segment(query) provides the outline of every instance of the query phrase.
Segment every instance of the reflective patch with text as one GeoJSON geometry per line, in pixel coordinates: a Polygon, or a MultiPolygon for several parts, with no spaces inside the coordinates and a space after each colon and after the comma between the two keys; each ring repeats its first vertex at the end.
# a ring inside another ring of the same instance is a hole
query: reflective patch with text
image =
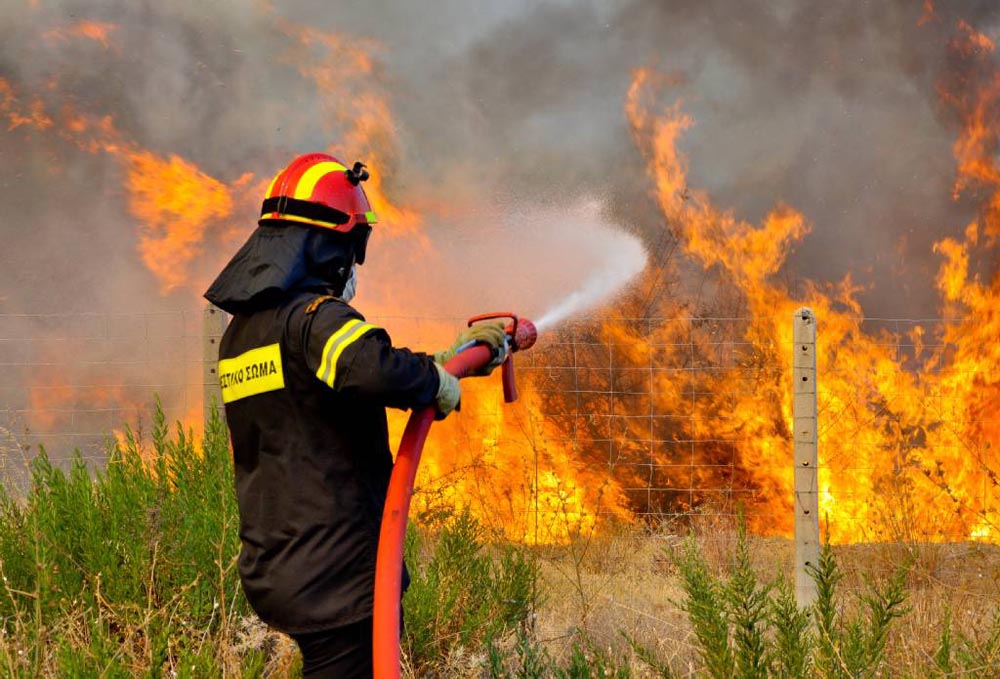
{"type": "Polygon", "coordinates": [[[282,389],[285,387],[279,343],[253,349],[233,358],[219,360],[219,373],[223,402],[229,403],[251,396],[282,389]]]}

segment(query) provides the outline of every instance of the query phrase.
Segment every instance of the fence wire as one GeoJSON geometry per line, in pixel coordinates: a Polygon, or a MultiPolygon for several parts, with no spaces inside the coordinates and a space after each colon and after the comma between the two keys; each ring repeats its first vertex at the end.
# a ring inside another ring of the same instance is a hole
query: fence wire
{"type": "MultiPolygon", "coordinates": [[[[516,357],[522,398],[517,410],[507,412],[496,400],[497,385],[487,380],[466,381],[463,413],[433,446],[464,449],[446,464],[440,451],[427,456],[428,478],[421,490],[430,503],[478,493],[483,512],[524,524],[523,532],[571,515],[579,528],[600,515],[650,522],[732,519],[739,511],[760,532],[790,534],[792,525],[791,322],[790,318],[658,318],[573,321],[545,333],[536,348],[516,357]]],[[[850,332],[818,318],[820,473],[820,507],[825,529],[836,539],[997,540],[997,450],[1000,403],[996,359],[975,345],[974,319],[854,319],[850,332]]],[[[0,315],[0,443],[7,480],[23,474],[24,463],[44,445],[55,461],[64,461],[75,451],[99,465],[116,430],[150,421],[155,394],[168,419],[197,427],[204,413],[205,369],[218,340],[201,309],[151,313],[0,315]]],[[[441,328],[459,329],[460,319],[375,318],[420,349],[440,343],[441,328]]]]}
{"type": "Polygon", "coordinates": [[[156,398],[169,421],[200,423],[203,383],[203,310],[184,310],[175,312],[49,314],[0,314],[0,450],[7,478],[23,478],[25,464],[43,447],[55,462],[64,462],[76,451],[88,462],[99,463],[106,459],[109,442],[126,424],[136,429],[149,425],[156,398]]]}

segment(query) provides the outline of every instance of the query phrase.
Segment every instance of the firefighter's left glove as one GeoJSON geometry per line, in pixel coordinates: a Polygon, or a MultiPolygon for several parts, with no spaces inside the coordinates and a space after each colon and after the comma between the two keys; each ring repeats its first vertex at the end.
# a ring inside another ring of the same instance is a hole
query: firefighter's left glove
{"type": "Polygon", "coordinates": [[[436,402],[438,413],[436,419],[443,419],[460,405],[461,391],[459,384],[459,380],[445,370],[439,364],[434,363],[439,375],[439,385],[436,397],[436,402]]]}
{"type": "Polygon", "coordinates": [[[443,365],[457,354],[459,349],[472,342],[482,343],[489,346],[495,358],[490,363],[468,374],[472,376],[485,376],[491,374],[493,370],[502,363],[506,356],[507,346],[505,327],[503,321],[491,321],[476,324],[459,333],[455,341],[448,349],[436,353],[432,356],[436,364],[443,365]]]}

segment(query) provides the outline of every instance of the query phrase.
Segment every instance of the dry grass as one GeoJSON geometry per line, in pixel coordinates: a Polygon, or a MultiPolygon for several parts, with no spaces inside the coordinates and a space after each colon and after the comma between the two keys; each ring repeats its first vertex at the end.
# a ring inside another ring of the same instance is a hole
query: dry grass
{"type": "MultiPolygon", "coordinates": [[[[681,583],[671,558],[685,541],[683,536],[665,531],[645,531],[635,527],[620,527],[615,533],[558,547],[539,548],[541,600],[537,612],[536,633],[554,659],[565,658],[576,632],[583,632],[601,646],[615,649],[635,676],[653,676],[648,666],[630,652],[620,632],[624,632],[668,662],[680,676],[697,676],[697,651],[688,620],[677,604],[683,599],[681,583]]],[[[953,634],[977,640],[990,632],[1000,599],[1000,546],[974,543],[951,544],[872,544],[836,546],[834,552],[846,576],[841,584],[841,603],[849,611],[859,606],[858,596],[867,591],[868,583],[884,581],[909,560],[913,560],[908,582],[907,612],[894,626],[886,655],[893,676],[924,676],[940,643],[943,622],[950,617],[953,634]]],[[[792,580],[794,544],[787,538],[751,536],[750,547],[753,563],[762,580],[770,582],[779,572],[792,580]]],[[[711,533],[699,535],[696,540],[708,563],[721,574],[738,539],[735,530],[716,525],[711,533]]]]}

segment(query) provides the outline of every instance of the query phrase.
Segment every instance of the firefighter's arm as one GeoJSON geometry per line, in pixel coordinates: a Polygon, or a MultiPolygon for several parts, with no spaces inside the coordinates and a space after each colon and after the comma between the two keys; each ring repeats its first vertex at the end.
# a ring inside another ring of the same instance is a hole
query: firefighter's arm
{"type": "Polygon", "coordinates": [[[325,315],[322,308],[312,324],[306,340],[306,358],[310,368],[318,379],[334,390],[373,400],[385,406],[400,408],[411,408],[431,405],[437,403],[441,378],[431,356],[402,348],[393,347],[386,331],[357,317],[343,317],[332,309],[325,315]]]}
{"type": "Polygon", "coordinates": [[[331,385],[336,390],[355,393],[362,397],[371,398],[389,407],[408,408],[435,404],[440,381],[439,374],[431,357],[402,348],[394,348],[385,330],[377,328],[368,332],[357,341],[351,344],[339,357],[337,370],[338,374],[331,385]]]}

